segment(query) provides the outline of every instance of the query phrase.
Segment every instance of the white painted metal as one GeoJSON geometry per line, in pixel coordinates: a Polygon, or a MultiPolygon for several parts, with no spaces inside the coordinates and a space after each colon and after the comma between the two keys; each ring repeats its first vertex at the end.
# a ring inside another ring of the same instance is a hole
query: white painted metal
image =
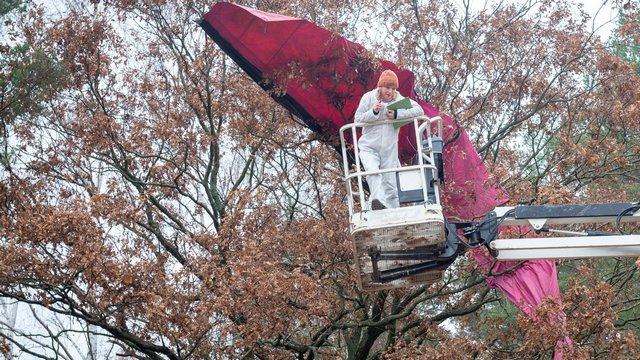
{"type": "Polygon", "coordinates": [[[519,239],[502,239],[491,241],[490,246],[497,260],[517,260],[540,259],[571,258],[625,257],[629,256],[634,257],[640,256],[640,235],[615,235],[613,236],[587,236],[519,239]]]}
{"type": "Polygon", "coordinates": [[[401,191],[408,191],[422,189],[422,177],[419,171],[406,171],[404,172],[400,172],[398,176],[399,176],[399,186],[401,191]]]}

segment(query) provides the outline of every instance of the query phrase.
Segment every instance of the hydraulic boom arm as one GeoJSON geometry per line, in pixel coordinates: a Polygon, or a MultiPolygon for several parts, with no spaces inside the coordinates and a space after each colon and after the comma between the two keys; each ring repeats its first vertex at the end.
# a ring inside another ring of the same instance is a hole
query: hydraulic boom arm
{"type": "Polygon", "coordinates": [[[625,233],[620,226],[625,222],[640,222],[640,203],[611,203],[600,204],[502,207],[497,208],[482,221],[477,223],[458,223],[455,227],[464,229],[465,236],[469,239],[472,246],[487,245],[493,256],[499,260],[528,259],[611,257],[624,256],[640,256],[640,235],[625,233]],[[568,236],[506,239],[497,239],[497,227],[508,225],[528,225],[537,233],[554,233],[568,236]],[[592,231],[582,232],[552,229],[548,226],[558,225],[587,224],[590,223],[606,223],[615,224],[618,232],[608,232],[592,231]]]}

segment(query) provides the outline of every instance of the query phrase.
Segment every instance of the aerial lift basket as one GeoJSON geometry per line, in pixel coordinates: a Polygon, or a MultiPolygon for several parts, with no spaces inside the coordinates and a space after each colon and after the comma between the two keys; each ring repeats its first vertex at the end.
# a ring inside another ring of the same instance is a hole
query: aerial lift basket
{"type": "Polygon", "coordinates": [[[430,284],[438,281],[443,277],[443,268],[430,268],[429,260],[446,251],[445,222],[439,198],[438,186],[442,178],[441,145],[442,122],[440,117],[432,118],[420,117],[405,126],[414,125],[416,137],[416,157],[412,164],[395,168],[376,171],[366,171],[360,165],[357,140],[358,128],[366,126],[388,126],[389,122],[385,121],[371,124],[347,124],[340,129],[342,146],[344,174],[350,218],[350,227],[354,249],[355,265],[359,274],[358,283],[363,290],[379,290],[421,284],[430,284]],[[396,176],[400,207],[377,210],[371,210],[366,197],[365,185],[366,175],[392,173],[396,176]],[[437,133],[432,136],[431,131],[432,125],[437,128],[437,133]]]}

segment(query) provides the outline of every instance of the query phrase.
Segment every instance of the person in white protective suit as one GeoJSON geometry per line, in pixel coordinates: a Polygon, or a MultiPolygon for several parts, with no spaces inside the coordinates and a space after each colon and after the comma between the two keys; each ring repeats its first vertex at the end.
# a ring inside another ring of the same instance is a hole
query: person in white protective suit
{"type": "MultiPolygon", "coordinates": [[[[424,111],[415,101],[411,100],[412,107],[408,109],[386,110],[388,105],[404,98],[397,90],[398,86],[398,77],[392,70],[385,70],[381,74],[376,88],[364,94],[360,101],[355,117],[355,123],[369,123],[379,121],[412,118],[424,115],[424,111]]],[[[390,123],[380,125],[366,126],[362,129],[362,135],[359,141],[360,159],[366,171],[373,171],[399,167],[397,137],[398,139],[398,130],[390,123]]],[[[400,207],[394,171],[382,174],[368,175],[366,179],[370,190],[370,209],[375,210],[400,207]]]]}

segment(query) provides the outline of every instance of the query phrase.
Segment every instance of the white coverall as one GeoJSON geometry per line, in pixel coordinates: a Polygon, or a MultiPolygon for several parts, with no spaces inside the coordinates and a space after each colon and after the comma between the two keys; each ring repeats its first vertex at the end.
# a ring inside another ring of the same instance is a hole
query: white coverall
{"type": "MultiPolygon", "coordinates": [[[[398,130],[391,124],[381,124],[383,125],[367,126],[363,128],[361,137],[358,141],[361,161],[366,171],[372,171],[399,167],[397,137],[398,139],[398,130]]],[[[398,208],[399,204],[395,172],[371,175],[366,178],[370,191],[369,200],[378,199],[388,208],[398,208]]],[[[396,91],[396,98],[388,103],[383,102],[380,112],[376,115],[373,111],[374,104],[379,100],[377,88],[363,95],[355,114],[355,123],[368,123],[385,120],[389,120],[386,115],[386,106],[405,98],[396,91]]],[[[397,109],[397,119],[413,118],[424,115],[424,111],[415,101],[411,100],[412,109],[397,109]]]]}

